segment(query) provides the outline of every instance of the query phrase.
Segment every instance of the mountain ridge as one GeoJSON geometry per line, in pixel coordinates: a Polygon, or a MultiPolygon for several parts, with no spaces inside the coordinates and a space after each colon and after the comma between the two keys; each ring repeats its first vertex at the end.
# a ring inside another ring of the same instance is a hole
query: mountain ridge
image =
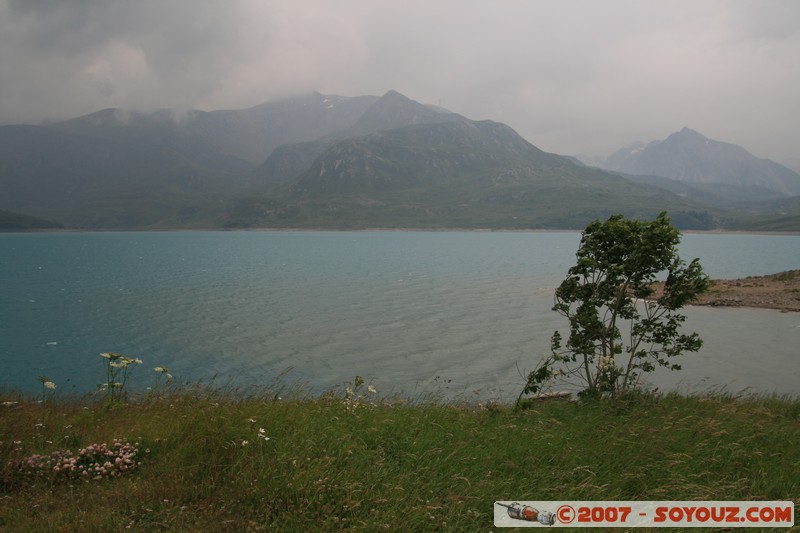
{"type": "Polygon", "coordinates": [[[336,143],[347,139],[416,124],[428,124],[456,119],[464,119],[460,115],[437,111],[412,100],[394,90],[390,90],[371,104],[360,118],[351,126],[310,141],[284,144],[276,148],[254,172],[254,176],[269,185],[282,184],[297,176],[310,166],[315,159],[336,143]]]}
{"type": "Polygon", "coordinates": [[[63,225],[59,223],[33,216],[4,210],[0,210],[0,231],[20,231],[45,230],[64,229],[63,225]]]}
{"type": "Polygon", "coordinates": [[[315,92],[309,94],[260,104],[244,109],[218,110],[211,111],[191,110],[180,112],[164,109],[147,113],[116,108],[109,108],[64,121],[52,123],[53,127],[86,133],[96,133],[98,128],[140,127],[152,130],[156,125],[173,132],[196,137],[224,153],[241,159],[255,165],[260,164],[278,146],[289,143],[309,141],[352,126],[378,97],[370,96],[347,97],[334,95],[325,95],[315,92]]]}
{"type": "MultiPolygon", "coordinates": [[[[680,224],[689,227],[709,227],[714,220],[704,209],[661,189],[632,183],[614,174],[576,164],[568,158],[544,152],[521,137],[507,125],[491,121],[472,121],[459,115],[447,114],[430,123],[406,119],[407,125],[391,129],[373,126],[374,133],[346,138],[337,137],[315,146],[319,153],[309,164],[311,157],[301,158],[308,167],[294,177],[283,176],[280,185],[258,198],[241,199],[227,223],[232,227],[264,226],[361,228],[374,227],[439,227],[530,228],[560,227],[579,228],[595,218],[623,211],[633,216],[653,217],[667,206],[675,208],[680,224]]],[[[279,156],[277,149],[267,162],[279,156]]]]}
{"type": "Polygon", "coordinates": [[[638,175],[660,176],[690,183],[703,184],[718,183],[732,186],[765,188],[784,196],[800,195],[800,174],[771,160],[758,158],[740,146],[730,143],[712,140],[692,129],[686,127],[662,140],[653,141],[647,144],[635,143],[622,148],[607,158],[600,166],[604,169],[638,175]]]}
{"type": "Polygon", "coordinates": [[[92,228],[304,227],[352,229],[387,227],[526,229],[535,228],[580,228],[593,219],[619,213],[648,219],[667,209],[680,228],[705,229],[718,227],[725,214],[693,198],[691,190],[678,189],[678,195],[657,183],[638,183],[620,174],[578,164],[573,158],[543,152],[504,124],[487,120],[477,122],[439,107],[422,104],[392,90],[381,96],[340,97],[313,93],[240,110],[131,112],[112,108],[51,124],[36,126],[0,126],[0,208],[57,221],[71,227],[92,228]]]}

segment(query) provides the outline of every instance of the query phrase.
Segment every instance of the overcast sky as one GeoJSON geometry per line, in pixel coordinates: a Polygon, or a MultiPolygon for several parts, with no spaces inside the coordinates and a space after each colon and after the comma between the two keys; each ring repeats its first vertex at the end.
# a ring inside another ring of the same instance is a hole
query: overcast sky
{"type": "Polygon", "coordinates": [[[606,155],[631,141],[661,139],[687,125],[714,139],[742,145],[757,156],[783,161],[800,155],[800,0],[549,0],[0,0],[0,124],[25,123],[72,117],[108,107],[148,110],[163,107],[204,109],[241,108],[292,95],[315,91],[348,96],[382,94],[392,88],[415,100],[440,105],[473,119],[491,119],[507,123],[541,149],[566,154],[606,155]]]}

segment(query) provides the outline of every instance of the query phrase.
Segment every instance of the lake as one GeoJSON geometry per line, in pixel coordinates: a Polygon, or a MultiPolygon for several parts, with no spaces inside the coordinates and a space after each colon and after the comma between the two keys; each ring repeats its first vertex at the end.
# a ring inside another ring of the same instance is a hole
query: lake
{"type": "MultiPolygon", "coordinates": [[[[181,383],[211,382],[216,386],[259,386],[275,382],[306,385],[315,394],[362,375],[383,393],[421,397],[429,393],[479,399],[516,397],[524,381],[519,372],[532,369],[540,355],[547,352],[553,330],[567,331],[565,319],[551,311],[553,291],[573,262],[581,234],[574,232],[244,232],[132,232],[0,234],[0,388],[36,393],[41,387],[36,377],[44,374],[59,384],[59,394],[90,392],[105,378],[100,352],[114,351],[145,360],[133,373],[132,385],[140,390],[154,382],[153,366],[167,366],[181,383]]],[[[798,394],[800,390],[800,315],[766,310],[699,308],[688,308],[686,328],[700,333],[706,344],[700,352],[682,357],[683,372],[657,372],[649,378],[660,389],[700,392],[724,387],[731,392],[798,394]]],[[[680,253],[686,261],[698,256],[707,273],[716,279],[767,274],[800,267],[800,236],[724,234],[685,234],[680,253]]]]}

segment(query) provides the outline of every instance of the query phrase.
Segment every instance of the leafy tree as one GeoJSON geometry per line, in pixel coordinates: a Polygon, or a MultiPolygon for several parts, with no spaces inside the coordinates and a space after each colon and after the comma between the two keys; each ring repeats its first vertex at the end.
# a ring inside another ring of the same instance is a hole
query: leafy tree
{"type": "Polygon", "coordinates": [[[605,393],[615,396],[636,387],[642,373],[654,371],[659,365],[676,371],[681,367],[670,360],[683,352],[696,352],[703,344],[697,333],[685,334],[679,330],[686,317],[677,311],[708,288],[709,282],[697,258],[687,265],[676,253],[681,234],[671,224],[664,211],[652,222],[626,219],[621,215],[614,215],[605,222],[594,221],[584,230],[577,254],[577,263],[569,269],[567,277],[556,290],[553,310],[567,318],[570,326],[570,333],[565,345],[559,331],[554,332],[551,341],[551,354],[530,374],[522,394],[538,393],[547,382],[557,377],[577,378],[586,386],[582,394],[597,395],[605,393]],[[653,284],[665,273],[663,289],[657,291],[653,284]]]}

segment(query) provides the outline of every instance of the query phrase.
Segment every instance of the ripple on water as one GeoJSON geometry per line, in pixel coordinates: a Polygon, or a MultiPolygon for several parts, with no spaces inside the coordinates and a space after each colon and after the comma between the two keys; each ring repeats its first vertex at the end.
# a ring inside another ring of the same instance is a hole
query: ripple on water
{"type": "MultiPolygon", "coordinates": [[[[317,391],[352,380],[357,373],[375,381],[382,391],[410,391],[447,386],[449,393],[496,389],[512,399],[522,385],[522,377],[548,349],[552,331],[566,328],[562,318],[551,311],[553,290],[573,261],[578,238],[576,233],[197,233],[141,234],[0,235],[5,250],[14,250],[4,259],[0,287],[0,357],[7,372],[0,376],[0,387],[17,386],[35,393],[40,373],[81,390],[91,390],[102,376],[101,351],[117,351],[145,359],[144,368],[135,375],[134,383],[144,387],[152,382],[152,366],[165,365],[185,382],[216,378],[221,383],[260,384],[292,367],[288,378],[310,382],[317,391]]],[[[796,316],[757,310],[697,309],[690,310],[688,326],[698,330],[707,342],[701,353],[683,357],[684,372],[659,374],[655,386],[690,390],[717,384],[740,390],[749,386],[761,391],[796,392],[800,378],[796,350],[800,333],[796,316]]],[[[691,255],[699,255],[710,272],[733,276],[768,273],[794,268],[800,263],[800,239],[688,235],[685,243],[691,255]],[[736,265],[744,265],[753,272],[739,272],[736,265]]]]}

